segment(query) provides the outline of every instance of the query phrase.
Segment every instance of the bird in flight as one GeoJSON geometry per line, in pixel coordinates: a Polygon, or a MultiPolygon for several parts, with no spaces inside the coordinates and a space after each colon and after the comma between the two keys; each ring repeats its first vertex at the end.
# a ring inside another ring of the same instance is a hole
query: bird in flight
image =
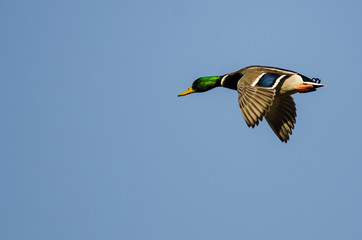
{"type": "Polygon", "coordinates": [[[195,80],[187,90],[177,95],[182,96],[198,92],[204,92],[220,86],[238,91],[238,100],[241,111],[247,125],[253,128],[258,125],[261,120],[265,117],[269,125],[281,141],[287,143],[294,127],[296,115],[296,110],[295,103],[291,95],[295,93],[306,93],[314,91],[318,88],[324,86],[318,78],[309,78],[296,72],[275,67],[259,66],[249,66],[235,72],[219,76],[213,76],[201,77],[195,80]]]}

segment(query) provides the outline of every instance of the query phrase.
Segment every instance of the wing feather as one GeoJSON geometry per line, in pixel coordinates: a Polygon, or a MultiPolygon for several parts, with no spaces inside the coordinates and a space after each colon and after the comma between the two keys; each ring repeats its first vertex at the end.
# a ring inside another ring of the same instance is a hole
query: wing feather
{"type": "Polygon", "coordinates": [[[249,127],[254,127],[259,124],[259,120],[261,121],[270,108],[273,103],[273,101],[275,94],[275,90],[270,88],[263,87],[257,86],[251,86],[247,84],[243,80],[244,76],[238,83],[237,89],[239,94],[239,105],[243,116],[246,122],[249,127]]]}
{"type": "Polygon", "coordinates": [[[282,142],[287,142],[289,139],[289,135],[292,135],[292,129],[294,129],[294,125],[296,116],[296,110],[295,103],[292,97],[288,95],[280,95],[275,98],[272,106],[268,112],[265,117],[270,126],[282,142]]]}

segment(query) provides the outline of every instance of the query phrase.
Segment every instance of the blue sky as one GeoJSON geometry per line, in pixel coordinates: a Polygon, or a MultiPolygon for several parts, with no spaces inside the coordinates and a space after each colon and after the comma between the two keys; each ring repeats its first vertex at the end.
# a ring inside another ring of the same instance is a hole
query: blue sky
{"type": "Polygon", "coordinates": [[[362,3],[358,1],[161,1],[4,1],[0,3],[1,54],[0,89],[1,131],[0,172],[0,239],[44,239],[251,239],[362,239],[362,163],[361,134],[362,109],[360,104],[362,45],[361,15],[362,3]],[[318,77],[328,86],[313,93],[293,95],[297,105],[297,124],[288,144],[281,143],[264,120],[256,129],[248,128],[239,110],[236,92],[220,88],[201,94],[195,94],[180,98],[175,97],[200,76],[221,75],[254,64],[274,66],[293,70],[310,77],[318,77]]]}

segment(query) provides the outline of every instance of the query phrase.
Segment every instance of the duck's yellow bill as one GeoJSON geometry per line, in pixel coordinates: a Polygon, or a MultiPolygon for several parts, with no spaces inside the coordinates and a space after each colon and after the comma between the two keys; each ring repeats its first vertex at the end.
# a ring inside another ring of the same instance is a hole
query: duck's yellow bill
{"type": "Polygon", "coordinates": [[[185,91],[177,95],[179,96],[177,97],[182,96],[196,92],[195,91],[192,87],[192,86],[185,91]]]}

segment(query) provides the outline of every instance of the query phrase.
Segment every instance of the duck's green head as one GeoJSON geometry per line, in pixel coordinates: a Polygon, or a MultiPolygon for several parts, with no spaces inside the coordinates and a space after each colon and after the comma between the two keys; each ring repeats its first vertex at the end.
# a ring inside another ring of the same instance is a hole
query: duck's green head
{"type": "Polygon", "coordinates": [[[185,91],[179,94],[178,96],[182,96],[193,93],[198,92],[204,92],[221,85],[221,80],[222,76],[211,76],[209,77],[203,77],[199,78],[193,82],[193,84],[185,91]]]}

